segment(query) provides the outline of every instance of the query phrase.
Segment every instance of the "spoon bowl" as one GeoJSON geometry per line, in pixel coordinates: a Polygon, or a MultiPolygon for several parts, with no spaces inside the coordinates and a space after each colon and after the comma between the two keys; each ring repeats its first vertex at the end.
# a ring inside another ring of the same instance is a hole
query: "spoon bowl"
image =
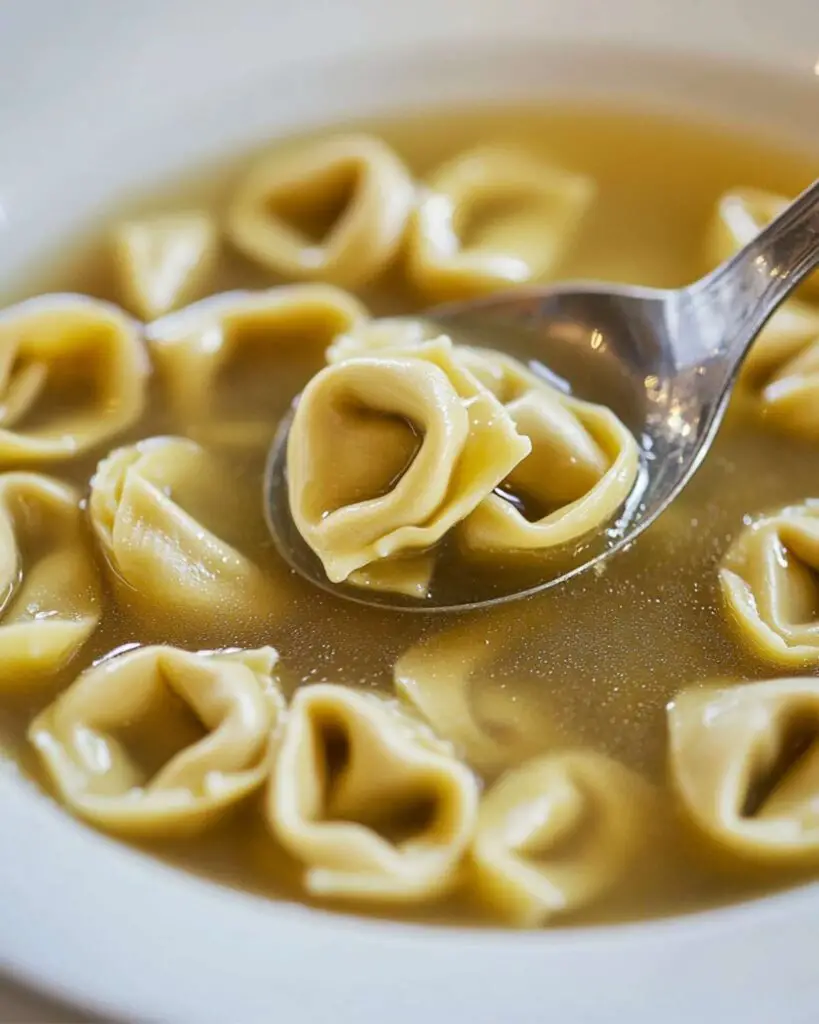
{"type": "Polygon", "coordinates": [[[301,537],[291,517],[287,495],[286,450],[293,409],[282,422],[270,450],[264,484],[264,504],[269,528],[277,547],[292,568],[322,588],[363,604],[427,612],[459,612],[498,604],[546,591],[584,572],[603,569],[606,561],[633,542],[681,492],[704,458],[718,430],[743,358],[768,319],[791,292],[819,265],[819,181],[812,185],[745,247],[705,277],[682,289],[664,290],[599,283],[563,284],[523,289],[436,308],[423,318],[453,341],[507,352],[550,380],[583,381],[580,397],[608,406],[634,435],[643,453],[637,483],[616,519],[598,533],[555,555],[533,559],[527,574],[507,572],[503,562],[494,559],[490,573],[477,566],[466,587],[461,566],[457,598],[437,587],[426,601],[328,581],[318,558],[301,537]],[[475,599],[461,599],[466,589],[475,599]]]}

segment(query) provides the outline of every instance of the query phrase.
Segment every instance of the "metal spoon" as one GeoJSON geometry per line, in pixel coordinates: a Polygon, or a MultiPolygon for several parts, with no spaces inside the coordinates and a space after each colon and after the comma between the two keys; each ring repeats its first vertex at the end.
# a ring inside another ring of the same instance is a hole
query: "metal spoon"
{"type": "Polygon", "coordinates": [[[458,564],[456,587],[434,587],[429,599],[421,600],[329,582],[318,559],[301,538],[290,517],[286,483],[286,443],[292,414],[282,423],[270,451],[265,482],[265,504],[269,528],[280,552],[294,570],[319,586],[360,603],[427,611],[462,611],[544,591],[601,564],[632,543],[676,497],[700,465],[717,432],[742,361],[768,318],[819,263],[819,184],[817,180],[743,249],[702,279],[682,289],[666,290],[593,283],[568,284],[525,289],[434,309],[424,318],[456,341],[508,351],[537,370],[545,368],[570,380],[580,364],[586,386],[581,396],[611,407],[640,441],[644,458],[640,483],[617,522],[558,558],[537,559],[527,572],[495,561],[489,572],[458,564]]]}

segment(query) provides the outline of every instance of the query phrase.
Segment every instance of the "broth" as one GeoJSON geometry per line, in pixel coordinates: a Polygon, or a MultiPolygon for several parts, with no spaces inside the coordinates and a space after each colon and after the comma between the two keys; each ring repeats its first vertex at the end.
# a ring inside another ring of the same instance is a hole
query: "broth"
{"type": "MultiPolygon", "coordinates": [[[[472,688],[474,705],[519,724],[533,706],[552,720],[555,732],[542,741],[546,751],[555,734],[605,753],[665,788],[666,784],[665,704],[682,688],[701,681],[762,679],[780,674],[743,647],[729,627],[718,590],[717,565],[748,515],[818,496],[811,482],[819,470],[819,447],[773,433],[735,402],[705,463],[680,500],[628,550],[599,573],[582,577],[510,611],[476,613],[455,620],[367,609],[317,591],[279,566],[256,502],[204,510],[201,518],[225,521],[220,533],[254,561],[287,582],[290,609],[282,627],[248,629],[237,623],[230,646],[275,645],[281,656],[283,683],[288,694],[311,682],[339,682],[392,693],[394,662],[419,638],[467,624],[482,638],[514,637],[472,688]]],[[[816,177],[819,160],[719,130],[645,115],[588,110],[540,108],[436,113],[355,125],[388,141],[416,175],[485,140],[515,142],[596,180],[599,194],[576,243],[556,271],[556,278],[599,278],[678,287],[703,273],[702,241],[718,194],[739,183],[793,195],[816,177]]],[[[668,864],[661,880],[633,892],[625,885],[570,917],[576,923],[675,913],[745,898],[802,879],[794,870],[745,868],[713,859],[674,817],[668,825],[668,864]]],[[[224,883],[283,898],[309,900],[299,888],[297,867],[273,843],[250,804],[199,840],[150,843],[144,848],[224,883]]],[[[0,745],[36,782],[48,786],[24,737],[28,721],[87,664],[124,644],[174,641],[191,650],[213,648],[208,632],[183,618],[145,627],[107,597],[102,622],[76,662],[45,689],[0,700],[0,745]]],[[[47,291],[76,291],[117,301],[112,281],[105,223],[54,255],[10,300],[47,291]]],[[[205,205],[221,214],[241,164],[230,162],[221,169],[175,184],[162,194],[136,198],[113,212],[115,216],[205,205]]],[[[321,355],[289,352],[275,393],[248,392],[248,374],[235,374],[230,409],[262,404],[272,422],[285,413],[296,391],[323,365],[321,355]]],[[[156,386],[141,422],[103,450],[42,469],[86,490],[97,459],[110,447],[158,434],[176,432],[156,386]]],[[[377,316],[416,312],[420,303],[395,270],[359,295],[377,316]]],[[[225,246],[210,291],[275,285],[275,278],[225,246]]],[[[485,920],[469,900],[457,894],[426,907],[399,910],[400,916],[447,922],[485,920]]],[[[251,495],[259,488],[265,452],[231,451],[231,468],[251,495]]],[[[322,212],[328,222],[336,217],[335,205],[322,212]]]]}

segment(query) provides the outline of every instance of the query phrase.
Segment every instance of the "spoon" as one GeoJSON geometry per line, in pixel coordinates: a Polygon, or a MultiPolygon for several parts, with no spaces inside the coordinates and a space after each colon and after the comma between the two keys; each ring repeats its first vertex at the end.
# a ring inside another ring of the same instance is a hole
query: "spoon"
{"type": "Polygon", "coordinates": [[[550,589],[592,568],[604,569],[603,562],[629,546],[677,496],[699,467],[717,432],[741,364],[755,338],[774,311],[819,264],[819,184],[818,180],[740,251],[705,277],[676,291],[589,282],[523,289],[433,309],[423,319],[458,342],[491,347],[514,355],[535,370],[576,380],[580,366],[585,387],[581,397],[609,406],[633,433],[643,449],[642,472],[618,520],[558,559],[537,559],[527,572],[495,561],[491,573],[458,565],[458,591],[433,588],[429,599],[416,600],[396,594],[329,582],[317,557],[298,534],[290,515],[286,481],[286,444],[293,411],[282,423],[270,450],[265,481],[265,506],[268,524],[277,548],[293,569],[320,587],[363,604],[426,611],[461,611],[493,605],[550,589]]]}

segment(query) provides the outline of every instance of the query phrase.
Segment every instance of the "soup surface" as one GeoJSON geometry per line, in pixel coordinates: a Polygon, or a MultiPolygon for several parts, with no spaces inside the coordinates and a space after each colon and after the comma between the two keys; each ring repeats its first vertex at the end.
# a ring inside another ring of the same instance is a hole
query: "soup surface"
{"type": "MultiPolygon", "coordinates": [[[[706,463],[678,502],[625,553],[603,569],[530,601],[455,619],[369,609],[318,591],[286,569],[271,545],[260,508],[267,439],[299,390],[325,365],[325,349],[344,328],[342,314],[322,308],[305,329],[303,312],[275,331],[261,320],[224,365],[206,417],[180,415],[168,367],[156,353],[142,415],[74,457],[15,455],[2,469],[40,473],[78,488],[83,501],[74,543],[86,546],[100,578],[99,621],[73,654],[21,686],[13,662],[0,683],[0,749],[28,778],[72,804],[40,759],[73,714],[88,736],[100,729],[141,768],[126,788],[134,801],[172,756],[196,743],[223,718],[187,698],[188,662],[161,659],[137,670],[169,690],[144,716],[145,694],[117,713],[78,700],[51,718],[40,714],[99,658],[108,669],[137,648],[171,644],[187,652],[275,647],[279,662],[250,671],[277,684],[286,703],[303,690],[302,702],[259,713],[263,729],[276,731],[276,766],[242,764],[241,802],[208,793],[208,828],[152,830],[153,817],[126,831],[145,850],[230,885],[328,907],[446,922],[580,923],[676,913],[744,898],[803,880],[819,867],[818,827],[805,809],[772,812],[795,815],[805,838],[796,854],[738,850],[730,826],[722,840],[694,809],[684,780],[687,738],[670,752],[666,705],[686,689],[818,674],[819,648],[811,655],[819,595],[807,542],[781,540],[780,559],[801,559],[800,602],[791,600],[784,645],[797,625],[807,630],[796,660],[769,655],[731,611],[719,566],[760,514],[818,499],[819,435],[802,417],[784,427],[744,393],[737,396],[706,463]],[[144,516],[156,560],[140,595],[118,554],[124,519],[108,519],[135,478],[109,459],[104,472],[96,467],[113,449],[160,436],[190,437],[189,447],[142,447],[127,465],[155,489],[134,491],[132,518],[144,516]],[[166,581],[190,524],[177,518],[177,507],[226,546],[214,554],[236,578],[207,606],[222,571],[199,552],[190,557],[202,574],[202,602],[190,597],[191,559],[184,563],[180,594],[166,581]],[[354,836],[341,853],[315,827],[320,790],[325,825],[355,825],[383,845],[361,852],[354,836]],[[400,705],[344,703],[334,686],[400,698],[400,705]],[[512,837],[508,814],[525,804],[538,821],[512,837]],[[402,745],[421,716],[433,734],[408,753],[402,745]],[[368,737],[383,727],[404,736],[385,752],[368,737]],[[450,859],[438,882],[419,863],[450,859]],[[390,879],[380,889],[360,882],[367,871],[390,879]],[[311,778],[290,794],[291,775],[311,778]],[[639,840],[617,838],[633,828],[639,840]]],[[[636,114],[549,108],[437,113],[343,127],[343,133],[382,139],[418,183],[448,161],[479,146],[510,147],[593,183],[594,193],[576,227],[535,279],[600,278],[661,286],[683,285],[709,268],[709,241],[721,196],[741,188],[792,197],[816,176],[819,160],[719,130],[636,114]]],[[[123,303],[122,266],[112,255],[111,234],[121,222],[196,209],[220,227],[216,256],[189,300],[235,289],[265,289],[292,282],[220,233],[255,156],[245,156],[153,195],[127,201],[3,299],[9,304],[45,292],[73,292],[123,303]]],[[[746,734],[732,740],[749,781],[736,815],[751,822],[770,791],[810,758],[819,721],[807,682],[804,699],[788,705],[767,762],[746,734]]],[[[328,183],[319,171],[294,201],[290,185],[278,192],[288,227],[316,248],[366,174],[356,163],[328,183]]],[[[403,249],[367,281],[349,287],[373,317],[412,315],[432,299],[431,290],[408,274],[403,249]]],[[[520,243],[503,225],[521,212],[509,197],[484,205],[460,233],[460,244],[503,251],[520,243]]],[[[5,615],[47,539],[20,540],[22,521],[30,526],[41,498],[26,491],[13,512],[23,570],[11,574],[5,615]]],[[[89,397],[72,383],[16,426],[35,431],[38,419],[89,397]]],[[[124,831],[89,806],[81,792],[79,813],[102,828],[124,831]]],[[[298,153],[305,140],[296,138],[270,151],[298,153]]],[[[799,314],[819,318],[808,294],[799,314]]],[[[105,777],[105,755],[92,772],[105,777]]],[[[118,696],[131,684],[112,682],[118,696]]]]}

